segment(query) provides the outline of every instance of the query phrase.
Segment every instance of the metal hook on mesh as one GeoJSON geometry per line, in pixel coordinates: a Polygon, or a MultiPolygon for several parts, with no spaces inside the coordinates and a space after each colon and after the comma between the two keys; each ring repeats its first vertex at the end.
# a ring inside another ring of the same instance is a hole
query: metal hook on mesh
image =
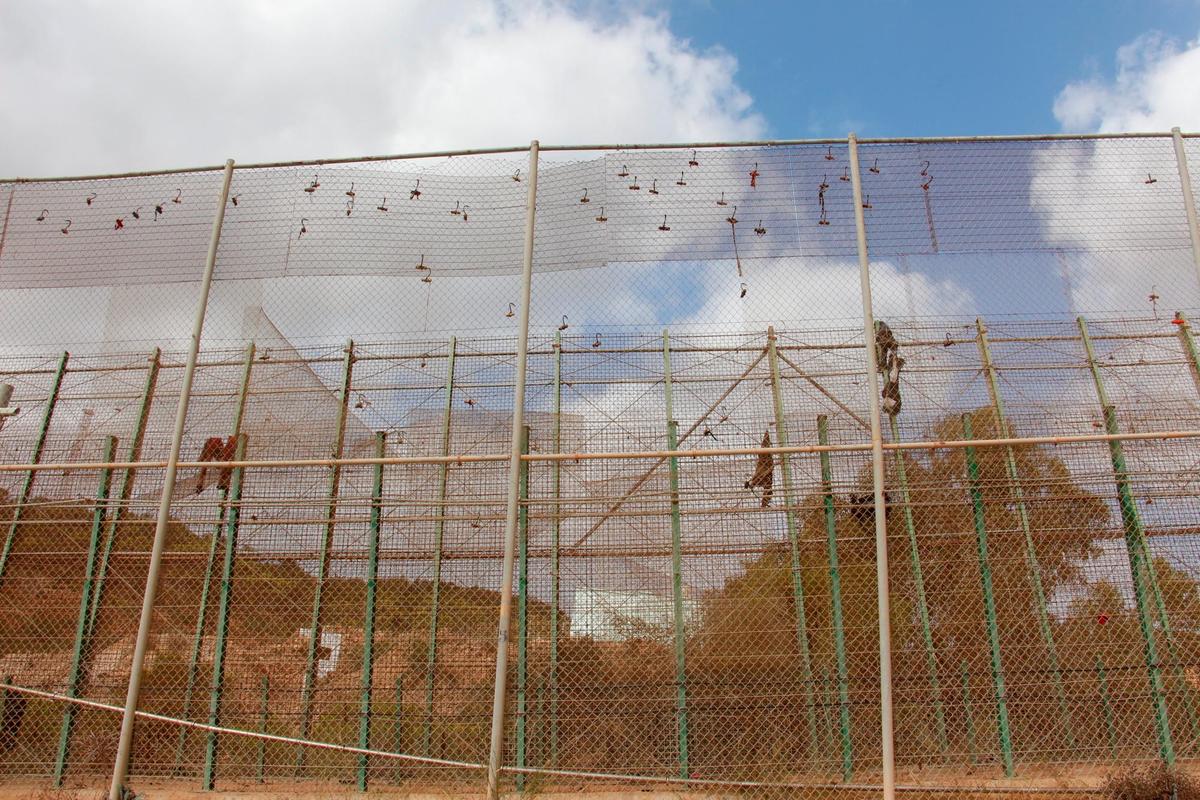
{"type": "Polygon", "coordinates": [[[421,277],[421,282],[429,285],[432,281],[431,272],[427,267],[425,274],[421,277]]]}
{"type": "Polygon", "coordinates": [[[360,391],[357,395],[357,400],[355,404],[355,409],[363,409],[369,406],[371,404],[364,395],[360,391]]]}
{"type": "Polygon", "coordinates": [[[869,209],[874,208],[870,202],[870,194],[867,195],[866,194],[862,203],[862,209],[869,209]]]}
{"type": "Polygon", "coordinates": [[[922,168],[919,174],[922,176],[927,176],[930,165],[931,167],[931,162],[928,160],[924,160],[922,163],[922,168]]]}
{"type": "Polygon", "coordinates": [[[1158,320],[1157,301],[1161,299],[1156,290],[1156,285],[1152,285],[1151,293],[1149,294],[1148,299],[1152,306],[1153,315],[1155,320],[1158,320]]]}
{"type": "Polygon", "coordinates": [[[156,222],[158,218],[165,213],[164,204],[160,203],[155,205],[154,214],[154,219],[156,222]]]}
{"type": "Polygon", "coordinates": [[[760,175],[758,168],[758,162],[755,162],[754,168],[749,172],[750,184],[750,188],[756,188],[757,180],[760,175]]]}
{"type": "Polygon", "coordinates": [[[124,227],[124,222],[123,218],[118,217],[115,219],[114,230],[122,230],[124,227]]]}
{"type": "Polygon", "coordinates": [[[602,346],[602,343],[600,338],[600,334],[597,332],[593,341],[592,346],[594,348],[598,348],[602,346]]]}
{"type": "Polygon", "coordinates": [[[99,195],[95,192],[91,192],[86,196],[85,201],[87,206],[92,206],[93,202],[99,195]]]}
{"type": "Polygon", "coordinates": [[[826,161],[832,161],[836,159],[832,151],[832,145],[827,146],[827,152],[824,157],[826,161]]]}
{"type": "Polygon", "coordinates": [[[423,253],[420,257],[419,264],[415,265],[415,269],[421,271],[429,271],[430,268],[424,264],[424,258],[423,253]]]}
{"type": "Polygon", "coordinates": [[[230,197],[230,201],[232,202],[233,206],[238,207],[239,203],[240,194],[235,194],[230,197]]]}
{"type": "Polygon", "coordinates": [[[617,177],[626,178],[624,177],[629,177],[630,174],[628,170],[626,165],[622,165],[622,168],[620,172],[616,173],[617,177]]]}
{"type": "Polygon", "coordinates": [[[634,191],[640,190],[641,186],[637,184],[638,177],[635,175],[632,182],[628,188],[634,191]]]}
{"type": "Polygon", "coordinates": [[[171,201],[174,204],[182,204],[181,196],[182,192],[181,188],[177,188],[177,192],[175,196],[171,201]]]}
{"type": "Polygon", "coordinates": [[[350,199],[346,201],[346,208],[345,212],[347,217],[351,216],[354,206],[354,199],[350,199]]]}
{"type": "Polygon", "coordinates": [[[387,198],[388,197],[384,196],[381,202],[377,207],[377,211],[378,210],[382,212],[386,212],[389,210],[386,204],[387,202],[387,198]]]}
{"type": "Polygon", "coordinates": [[[868,171],[874,174],[880,174],[880,170],[878,166],[878,158],[875,158],[872,166],[868,168],[868,171]]]}
{"type": "Polygon", "coordinates": [[[601,206],[600,214],[594,218],[599,223],[603,223],[607,222],[608,218],[605,214],[605,208],[601,206]]]}
{"type": "Polygon", "coordinates": [[[469,215],[468,211],[470,207],[465,205],[462,208],[462,220],[466,223],[469,219],[469,215]]]}
{"type": "Polygon", "coordinates": [[[48,217],[48,209],[42,209],[39,215],[36,219],[37,222],[44,222],[48,217]]]}
{"type": "Polygon", "coordinates": [[[756,235],[762,236],[766,234],[767,230],[763,225],[761,219],[760,219],[757,227],[753,228],[756,235]]]}
{"type": "Polygon", "coordinates": [[[569,327],[567,319],[567,315],[563,315],[561,323],[558,327],[558,330],[561,331],[565,330],[569,327]]]}
{"type": "Polygon", "coordinates": [[[136,220],[140,220],[140,212],[143,207],[138,207],[131,212],[131,216],[136,220]]]}
{"type": "Polygon", "coordinates": [[[848,166],[844,170],[843,175],[839,176],[839,180],[843,182],[850,182],[850,177],[848,173],[848,166]]]}
{"type": "Polygon", "coordinates": [[[517,169],[515,173],[511,177],[512,181],[517,182],[522,182],[521,174],[521,170],[517,169]]]}
{"type": "Polygon", "coordinates": [[[925,191],[929,191],[933,179],[933,175],[927,175],[925,182],[921,184],[921,188],[925,191]]]}
{"type": "Polygon", "coordinates": [[[684,173],[685,172],[681,171],[679,180],[676,181],[676,185],[681,186],[685,186],[688,184],[684,178],[684,173]]]}
{"type": "Polygon", "coordinates": [[[721,191],[720,197],[716,203],[717,206],[726,206],[727,202],[725,199],[725,193],[721,191]]]}
{"type": "Polygon", "coordinates": [[[581,204],[585,204],[590,203],[590,199],[588,197],[588,191],[587,187],[583,187],[583,194],[579,201],[581,204]]]}
{"type": "Polygon", "coordinates": [[[666,224],[667,219],[667,215],[664,214],[662,224],[658,228],[659,231],[668,232],[672,229],[666,224]]]}
{"type": "Polygon", "coordinates": [[[743,281],[740,285],[740,292],[739,297],[743,299],[746,295],[748,290],[747,284],[743,281]]]}
{"type": "Polygon", "coordinates": [[[451,215],[458,216],[462,213],[460,201],[456,201],[456,206],[448,212],[451,215]]]}
{"type": "Polygon", "coordinates": [[[1143,182],[1148,185],[1152,184],[1157,183],[1157,179],[1152,176],[1152,175],[1148,173],[1147,179],[1143,182]]]}
{"type": "Polygon", "coordinates": [[[72,220],[67,219],[63,228],[60,229],[62,234],[67,235],[72,224],[72,220]]]}
{"type": "Polygon", "coordinates": [[[697,151],[693,149],[692,155],[688,162],[688,167],[698,167],[699,163],[697,159],[697,151]]]}
{"type": "Polygon", "coordinates": [[[507,304],[508,306],[504,316],[507,318],[512,318],[515,314],[515,304],[511,302],[507,304]]]}
{"type": "Polygon", "coordinates": [[[739,222],[736,216],[738,206],[733,206],[733,211],[729,217],[727,217],[725,221],[734,226],[739,222]]]}
{"type": "Polygon", "coordinates": [[[410,200],[415,199],[419,199],[421,195],[421,191],[419,189],[420,180],[416,178],[414,188],[410,192],[410,200]]]}
{"type": "Polygon", "coordinates": [[[309,186],[305,187],[303,191],[308,194],[312,195],[320,185],[319,180],[319,173],[316,173],[312,182],[309,186]]]}
{"type": "Polygon", "coordinates": [[[308,218],[301,218],[301,225],[298,237],[298,239],[304,235],[307,231],[306,223],[308,218]]]}
{"type": "Polygon", "coordinates": [[[346,196],[352,199],[356,197],[356,193],[354,190],[355,183],[352,181],[349,189],[345,193],[346,196]]]}
{"type": "Polygon", "coordinates": [[[650,194],[658,195],[659,193],[656,186],[656,180],[652,180],[652,187],[648,191],[649,195],[650,194]]]}

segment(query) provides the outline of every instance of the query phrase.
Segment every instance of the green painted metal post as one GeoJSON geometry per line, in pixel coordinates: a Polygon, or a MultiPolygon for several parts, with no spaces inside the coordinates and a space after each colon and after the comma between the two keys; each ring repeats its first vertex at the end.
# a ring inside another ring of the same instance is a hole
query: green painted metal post
{"type": "MultiPolygon", "coordinates": [[[[229,489],[218,487],[218,519],[210,540],[204,576],[197,608],[197,617],[187,675],[181,719],[190,720],[190,709],[195,686],[199,676],[199,668],[210,598],[211,585],[219,544],[222,538],[229,489]]],[[[246,350],[238,399],[234,412],[230,436],[236,439],[240,434],[250,383],[251,372],[256,347],[251,343],[246,350]]],[[[180,726],[176,751],[174,772],[179,773],[190,732],[189,726],[180,726]]]]}
{"type": "MultiPolygon", "coordinates": [[[[363,654],[359,722],[359,748],[370,749],[371,713],[371,700],[374,658],[375,619],[378,571],[378,558],[380,543],[383,482],[383,463],[376,463],[373,469],[373,482],[369,524],[368,559],[368,568],[365,591],[363,654]]],[[[368,783],[369,758],[366,754],[359,754],[357,782],[359,791],[366,792],[368,783]]],[[[386,454],[386,433],[381,431],[375,434],[375,458],[383,458],[386,454]]]]}
{"type": "MultiPolygon", "coordinates": [[[[780,465],[786,525],[790,544],[792,590],[796,629],[809,738],[809,753],[814,754],[818,745],[818,735],[814,698],[814,682],[808,633],[799,538],[799,523],[794,505],[794,499],[790,456],[784,453],[780,458],[780,465]]],[[[777,352],[777,338],[774,328],[770,327],[767,334],[768,344],[768,354],[778,446],[785,447],[789,444],[777,352]]]]}
{"type": "MultiPolygon", "coordinates": [[[[969,445],[965,450],[968,485],[972,507],[989,644],[992,676],[997,707],[997,722],[1002,764],[1007,778],[1014,775],[1011,733],[995,603],[985,521],[985,509],[980,482],[980,474],[975,448],[969,445]]],[[[970,441],[973,437],[970,414],[962,414],[962,423],[964,438],[970,441]]]]}
{"type": "Polygon", "coordinates": [[[1190,322],[1181,312],[1177,312],[1178,328],[1179,334],[1193,379],[1196,386],[1198,395],[1200,395],[1200,355],[1191,332],[1190,322]]]}
{"type": "MultiPolygon", "coordinates": [[[[832,624],[836,658],[840,736],[843,778],[849,782],[853,772],[853,758],[848,683],[848,672],[844,628],[840,570],[836,534],[836,522],[833,496],[831,459],[828,451],[821,451],[820,456],[825,526],[828,546],[832,624]]],[[[819,415],[817,419],[819,445],[825,446],[829,444],[827,416],[819,415]]]]}
{"type": "MultiPolygon", "coordinates": [[[[436,680],[437,640],[440,606],[441,574],[449,464],[444,462],[440,468],[437,514],[434,524],[434,537],[429,635],[425,676],[425,708],[422,751],[425,756],[431,755],[436,680]]],[[[441,456],[448,456],[450,447],[456,347],[456,337],[450,337],[447,361],[444,408],[441,435],[441,456]]]]}
{"type": "MultiPolygon", "coordinates": [[[[232,471],[229,493],[229,505],[226,517],[226,527],[223,565],[218,606],[215,622],[215,638],[208,723],[211,727],[220,725],[220,717],[228,636],[228,626],[233,597],[233,575],[235,563],[241,511],[241,499],[244,476],[244,468],[235,466],[232,471]]],[[[218,742],[218,734],[211,730],[207,735],[203,781],[204,790],[212,791],[215,783],[218,742]]],[[[236,445],[234,460],[244,460],[246,448],[246,438],[244,434],[239,434],[236,445]]]]}
{"type": "MultiPolygon", "coordinates": [[[[551,461],[551,473],[553,500],[551,527],[551,594],[549,660],[549,763],[551,767],[557,766],[558,740],[558,657],[560,586],[560,533],[561,461],[551,461]]],[[[562,358],[561,332],[556,332],[554,345],[555,355],[554,380],[553,444],[555,453],[562,453],[561,420],[562,382],[561,378],[562,358]]]]}
{"type": "MultiPolygon", "coordinates": [[[[1164,685],[1154,632],[1153,613],[1149,607],[1143,572],[1148,576],[1152,585],[1156,584],[1152,563],[1150,563],[1142,525],[1130,484],[1121,441],[1113,438],[1109,445],[1130,568],[1136,608],[1143,640],[1150,693],[1156,721],[1156,731],[1162,759],[1169,766],[1174,765],[1175,755],[1165,697],[1164,685]]],[[[1108,401],[1084,317],[1079,317],[1077,321],[1085,351],[1102,411],[1106,433],[1113,436],[1119,435],[1115,409],[1108,401]]],[[[1163,633],[1167,634],[1169,623],[1163,613],[1163,633]]]]}
{"type": "MultiPolygon", "coordinates": [[[[333,544],[341,471],[340,465],[335,464],[329,469],[328,498],[324,518],[321,552],[315,583],[313,611],[300,706],[299,739],[307,739],[311,729],[312,703],[318,677],[319,662],[318,653],[322,636],[324,591],[333,544]]],[[[354,343],[351,339],[345,347],[341,383],[339,389],[339,407],[334,440],[330,455],[337,460],[343,457],[345,434],[354,361],[354,343]]],[[[296,768],[297,774],[303,770],[306,757],[306,748],[302,745],[297,747],[296,768]]]]}
{"type": "Polygon", "coordinates": [[[970,763],[973,767],[978,764],[975,726],[973,716],[970,688],[970,675],[967,663],[964,659],[961,664],[961,681],[963,700],[965,726],[970,763]]]}
{"type": "MultiPolygon", "coordinates": [[[[122,471],[117,484],[117,490],[110,500],[109,520],[105,536],[105,541],[97,570],[90,607],[87,638],[90,640],[95,632],[102,601],[109,563],[118,533],[118,525],[131,496],[136,469],[127,468],[122,471]]],[[[137,417],[130,438],[130,444],[126,460],[132,463],[140,460],[142,446],[159,373],[161,350],[156,348],[150,353],[148,368],[137,417]]]]}
{"type": "MultiPolygon", "coordinates": [[[[260,692],[259,734],[267,734],[269,717],[270,683],[269,675],[263,675],[260,682],[260,692]]],[[[265,779],[265,761],[266,739],[261,737],[257,742],[256,765],[256,771],[258,782],[263,783],[265,779]]]]}
{"type": "MultiPolygon", "coordinates": [[[[912,504],[903,451],[898,451],[895,458],[896,472],[901,495],[902,511],[907,536],[917,604],[918,617],[921,624],[923,645],[933,704],[935,729],[940,751],[944,756],[948,751],[948,741],[944,706],[939,677],[937,657],[932,636],[930,618],[918,543],[912,509],[912,504]]],[[[888,415],[892,442],[900,442],[899,426],[895,415],[888,415]]]]}
{"type": "MultiPolygon", "coordinates": [[[[36,464],[40,462],[66,370],[69,359],[69,352],[63,352],[59,360],[50,388],[40,426],[30,458],[30,463],[36,464]]],[[[7,564],[14,546],[24,509],[30,497],[38,471],[29,469],[15,499],[12,517],[0,556],[0,583],[5,576],[7,564]]]]}
{"type": "MultiPolygon", "coordinates": [[[[680,508],[678,458],[673,455],[668,458],[672,541],[672,579],[674,644],[676,675],[676,711],[679,773],[682,778],[690,778],[689,757],[689,737],[685,646],[686,640],[682,575],[682,537],[680,508]]],[[[672,378],[669,333],[663,329],[664,384],[665,407],[667,418],[667,445],[669,451],[675,452],[678,442],[678,425],[673,416],[672,378]]]]}
{"type": "MultiPolygon", "coordinates": [[[[66,689],[67,698],[77,698],[80,692],[83,675],[85,653],[88,643],[86,636],[90,602],[101,534],[104,525],[112,473],[110,466],[100,470],[99,484],[93,508],[90,538],[80,598],[80,605],[71,664],[66,689]]],[[[67,702],[64,708],[54,772],[55,786],[62,786],[68,763],[71,735],[78,707],[75,703],[67,702]]],[[[117,437],[107,436],[101,459],[109,463],[114,459],[117,445],[117,437]]]]}
{"type": "Polygon", "coordinates": [[[1111,755],[1115,760],[1118,751],[1116,731],[1104,664],[1099,655],[1095,660],[1099,690],[1111,755]]]}
{"type": "MultiPolygon", "coordinates": [[[[1037,606],[1040,635],[1043,641],[1054,682],[1055,692],[1068,752],[1076,751],[1076,743],[1059,660],[1049,617],[1041,570],[1032,533],[1030,520],[1018,471],[1014,448],[1009,443],[1005,448],[1005,461],[1011,496],[1016,507],[1023,536],[1027,567],[1037,606]]],[[[986,328],[981,318],[977,318],[977,342],[998,428],[998,437],[1012,439],[1013,435],[1006,415],[997,373],[992,359],[986,328]]]]}
{"type": "MultiPolygon", "coordinates": [[[[529,471],[528,462],[522,461],[520,465],[519,481],[518,536],[518,571],[517,575],[518,595],[517,609],[518,613],[518,637],[515,733],[515,766],[520,770],[527,766],[527,739],[528,607],[528,499],[529,471]]],[[[529,454],[530,427],[525,425],[522,429],[521,454],[529,454]]],[[[524,791],[525,774],[518,772],[515,777],[517,791],[524,791]]]]}

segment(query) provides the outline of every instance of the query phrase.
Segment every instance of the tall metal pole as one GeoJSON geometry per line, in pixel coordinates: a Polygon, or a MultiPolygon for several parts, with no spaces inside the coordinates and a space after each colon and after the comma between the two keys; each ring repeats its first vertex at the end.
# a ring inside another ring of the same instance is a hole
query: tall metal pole
{"type": "MultiPolygon", "coordinates": [[[[523,460],[520,466],[519,538],[517,572],[518,602],[518,637],[515,735],[516,739],[515,765],[519,769],[525,768],[527,760],[528,708],[527,693],[528,649],[528,530],[529,518],[528,505],[529,463],[523,460]]],[[[529,426],[524,426],[522,434],[522,454],[529,454],[529,426]]],[[[516,787],[518,792],[525,792],[525,773],[518,772],[516,776],[516,787]]]]}
{"type": "MultiPolygon", "coordinates": [[[[823,496],[823,507],[828,549],[830,583],[831,619],[835,648],[839,710],[838,714],[842,757],[843,780],[850,781],[853,771],[853,766],[847,659],[845,640],[840,568],[836,535],[836,524],[833,495],[831,458],[828,451],[822,451],[819,456],[823,496]]],[[[819,415],[817,419],[819,444],[828,445],[828,421],[826,415],[819,415]]]]}
{"type": "MultiPolygon", "coordinates": [[[[439,622],[441,586],[441,576],[448,482],[449,463],[445,462],[440,465],[438,499],[434,527],[434,532],[429,631],[429,638],[426,659],[425,688],[425,712],[423,738],[423,753],[427,756],[431,755],[432,735],[436,681],[437,642],[439,622]]],[[[444,404],[441,434],[441,456],[448,456],[450,452],[456,349],[456,338],[452,336],[449,341],[449,347],[446,365],[446,393],[444,404]]]]}
{"type": "MultiPolygon", "coordinates": [[[[85,653],[88,647],[87,635],[90,602],[101,534],[104,526],[112,472],[111,466],[100,470],[99,485],[93,510],[88,552],[84,573],[73,655],[66,688],[68,698],[78,698],[82,684],[85,653]]],[[[69,701],[64,708],[54,775],[55,785],[61,787],[67,769],[73,724],[79,707],[69,701]]],[[[117,444],[117,437],[107,436],[101,458],[110,462],[114,457],[117,444]]]]}
{"type": "MultiPolygon", "coordinates": [[[[1168,766],[1174,765],[1175,755],[1164,691],[1164,684],[1154,631],[1153,611],[1149,608],[1144,577],[1148,577],[1152,587],[1156,584],[1149,552],[1144,540],[1144,531],[1131,487],[1121,441],[1113,438],[1109,442],[1110,458],[1112,463],[1131,573],[1136,608],[1144,645],[1144,653],[1161,757],[1168,766]]],[[[1112,436],[1119,435],[1115,409],[1110,403],[1102,381],[1086,323],[1083,317],[1078,317],[1077,322],[1102,413],[1106,433],[1112,436]]],[[[1162,613],[1163,633],[1170,643],[1168,620],[1162,613]]]]}
{"type": "MultiPolygon", "coordinates": [[[[341,472],[341,464],[335,464],[330,468],[327,499],[322,536],[321,554],[315,579],[314,601],[306,663],[301,694],[299,732],[299,739],[308,739],[312,717],[312,705],[319,673],[318,650],[323,637],[324,603],[324,590],[333,553],[333,545],[341,472]]],[[[354,361],[354,343],[351,339],[346,345],[340,386],[338,415],[332,452],[333,458],[339,459],[343,456],[354,361]]],[[[296,772],[303,770],[306,757],[306,748],[300,745],[297,749],[296,772]]]]}
{"type": "MultiPolygon", "coordinates": [[[[234,584],[233,579],[240,526],[242,489],[244,484],[244,467],[235,467],[230,474],[229,506],[225,519],[226,526],[224,556],[216,623],[208,721],[209,726],[220,725],[223,697],[225,661],[228,644],[229,618],[233,600],[234,584]]],[[[211,791],[215,784],[219,740],[217,732],[210,729],[206,741],[203,783],[205,789],[211,791]]],[[[235,460],[244,460],[247,441],[247,436],[239,434],[235,447],[235,460]]]]}
{"type": "MultiPolygon", "coordinates": [[[[54,375],[39,430],[30,459],[31,463],[38,464],[41,458],[69,359],[69,352],[63,352],[54,375]]],[[[3,580],[25,506],[31,494],[37,471],[29,470],[16,498],[8,531],[0,556],[0,581],[3,580]]]]}
{"type": "MultiPolygon", "coordinates": [[[[558,645],[559,629],[560,557],[559,551],[561,526],[560,511],[561,481],[561,462],[556,460],[551,463],[553,501],[551,527],[551,595],[549,661],[549,761],[551,768],[557,765],[558,739],[558,645]]],[[[553,443],[555,453],[561,452],[561,408],[562,382],[561,378],[562,356],[561,332],[555,332],[555,343],[553,443]]]]}
{"type": "Polygon", "coordinates": [[[1198,278],[1200,278],[1200,222],[1193,193],[1188,163],[1180,127],[1173,127],[1171,131],[1172,135],[1183,199],[1191,239],[1193,259],[1198,278]]]}
{"type": "MultiPolygon", "coordinates": [[[[1018,471],[1015,450],[1009,443],[1005,448],[1005,461],[1011,496],[1015,504],[1023,536],[1027,566],[1037,606],[1040,633],[1045,646],[1054,682],[1059,714],[1062,719],[1068,752],[1075,752],[1076,743],[1059,660],[1049,617],[1041,570],[1032,533],[1030,520],[1018,471]]],[[[981,318],[976,318],[977,342],[1000,437],[1009,439],[1013,437],[1006,415],[996,369],[992,360],[987,331],[981,318]]]]}
{"type": "Polygon", "coordinates": [[[507,681],[508,642],[511,623],[513,574],[516,545],[522,429],[524,425],[524,399],[526,379],[529,319],[536,206],[537,175],[539,144],[535,139],[530,144],[528,176],[527,211],[525,230],[522,282],[518,328],[516,372],[515,376],[504,541],[504,552],[502,568],[495,676],[489,756],[487,800],[497,800],[499,771],[503,750],[503,735],[507,681]]]}
{"type": "MultiPolygon", "coordinates": [[[[199,667],[205,631],[207,626],[207,613],[210,600],[211,584],[219,545],[222,540],[229,489],[219,487],[218,519],[210,541],[204,576],[198,603],[197,617],[188,669],[182,709],[180,716],[186,720],[190,718],[190,708],[194,690],[199,674],[199,667]]],[[[236,441],[240,433],[249,387],[256,346],[252,342],[246,349],[240,389],[231,429],[231,437],[236,441]]],[[[175,772],[180,768],[191,728],[185,725],[180,727],[175,756],[175,772]]]]}
{"type": "Polygon", "coordinates": [[[120,800],[124,778],[128,767],[134,725],[158,579],[169,520],[169,514],[194,374],[220,238],[235,163],[230,158],[225,165],[224,176],[213,223],[189,350],[179,397],[171,446],[164,474],[162,494],[150,557],[137,638],[130,666],[130,677],[117,751],[109,791],[109,800],[120,800]]]}
{"type": "MultiPolygon", "coordinates": [[[[366,579],[360,709],[359,714],[359,747],[365,750],[370,747],[371,718],[371,698],[373,681],[378,559],[381,534],[381,522],[383,483],[383,463],[377,463],[373,469],[373,483],[370,513],[368,552],[368,571],[366,579]]],[[[360,793],[368,790],[369,757],[361,753],[358,759],[357,785],[360,793]]],[[[375,456],[382,459],[386,454],[386,432],[380,431],[375,434],[375,456]]]]}
{"type": "Polygon", "coordinates": [[[880,665],[882,793],[883,800],[895,800],[895,760],[894,747],[890,603],[883,457],[878,369],[874,344],[874,327],[868,253],[857,137],[851,132],[848,139],[863,311],[867,380],[869,396],[872,445],[872,478],[874,490],[875,532],[880,665]]]}
{"type": "MultiPolygon", "coordinates": [[[[801,659],[801,673],[809,734],[809,755],[816,753],[819,744],[814,699],[814,685],[801,564],[799,537],[799,523],[793,502],[793,488],[790,455],[781,454],[780,463],[786,524],[790,543],[792,588],[797,640],[801,659]]],[[[773,404],[778,446],[785,448],[788,444],[788,434],[784,412],[783,397],[777,353],[777,339],[774,327],[769,327],[768,332],[768,358],[770,367],[773,404]]]]}
{"type": "MultiPolygon", "coordinates": [[[[895,456],[896,473],[901,495],[902,510],[909,546],[910,558],[917,604],[918,617],[921,623],[926,665],[930,680],[930,687],[934,705],[935,725],[940,751],[944,756],[948,751],[948,744],[944,705],[939,675],[937,658],[932,635],[929,611],[917,537],[911,503],[911,496],[903,452],[897,452],[895,456]]],[[[893,444],[900,440],[899,426],[895,415],[889,415],[891,437],[893,444]]]]}
{"type": "MultiPolygon", "coordinates": [[[[991,662],[991,667],[997,711],[997,724],[1002,763],[1006,777],[1012,777],[1014,773],[1011,735],[1004,673],[1002,663],[999,631],[990,562],[984,504],[979,467],[974,447],[969,446],[964,449],[969,493],[976,536],[977,550],[991,662]]],[[[973,436],[970,414],[962,414],[963,438],[969,441],[973,436]]]]}
{"type": "MultiPolygon", "coordinates": [[[[686,638],[682,584],[682,537],[679,492],[678,458],[673,455],[668,460],[672,542],[672,585],[676,696],[676,711],[679,773],[682,778],[690,778],[689,723],[687,701],[686,657],[685,652],[686,638]]],[[[674,420],[673,407],[671,361],[668,330],[663,330],[664,382],[665,406],[667,420],[667,447],[670,452],[676,450],[678,443],[678,423],[674,420]]]]}

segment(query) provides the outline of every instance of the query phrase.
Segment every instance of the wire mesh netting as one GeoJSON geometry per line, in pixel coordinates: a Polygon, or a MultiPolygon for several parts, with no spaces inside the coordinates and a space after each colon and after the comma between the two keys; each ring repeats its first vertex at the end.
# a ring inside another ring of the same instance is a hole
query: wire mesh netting
{"type": "Polygon", "coordinates": [[[528,347],[519,352],[529,168],[525,153],[235,169],[208,293],[202,279],[221,171],[0,184],[1,382],[13,388],[0,431],[0,773],[97,785],[112,772],[181,393],[187,412],[146,647],[128,780],[226,786],[261,780],[283,792],[303,782],[479,792],[490,760],[499,640],[507,670],[499,751],[502,786],[528,793],[555,788],[673,786],[755,796],[804,790],[816,796],[876,793],[891,777],[910,793],[1099,789],[1110,770],[1139,762],[1193,765],[1200,754],[1200,566],[1196,436],[1200,433],[1200,358],[1188,315],[1198,307],[1197,260],[1172,137],[863,143],[859,210],[848,143],[542,153],[537,168],[528,347]],[[509,509],[515,514],[511,632],[499,638],[509,509]],[[189,322],[205,296],[203,346],[187,387],[189,322]],[[856,212],[862,211],[874,317],[864,317],[856,212]],[[880,543],[891,647],[880,658],[880,543]],[[882,483],[873,478],[873,418],[880,425],[882,483]],[[511,447],[522,452],[509,504],[511,447]]]}

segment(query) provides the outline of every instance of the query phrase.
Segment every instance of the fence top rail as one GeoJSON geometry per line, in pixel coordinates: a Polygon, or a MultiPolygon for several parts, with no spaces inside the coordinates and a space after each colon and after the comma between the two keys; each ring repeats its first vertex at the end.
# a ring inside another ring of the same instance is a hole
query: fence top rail
{"type": "MultiPolygon", "coordinates": [[[[858,142],[865,145],[894,144],[985,143],[1156,138],[1172,138],[1172,131],[1144,132],[975,135],[915,137],[859,137],[858,142]]],[[[707,142],[609,143],[540,145],[539,150],[545,152],[562,152],[773,147],[843,144],[849,140],[845,137],[824,138],[714,141],[707,142]]],[[[382,154],[285,161],[235,163],[235,170],[307,167],[319,167],[328,165],[518,153],[529,151],[527,145],[391,154],[382,154]]],[[[223,164],[150,170],[63,176],[29,177],[0,177],[0,184],[15,184],[107,180],[205,172],[215,172],[225,169],[223,164]]],[[[1200,132],[1181,132],[1182,138],[1200,138],[1200,132]]]]}

